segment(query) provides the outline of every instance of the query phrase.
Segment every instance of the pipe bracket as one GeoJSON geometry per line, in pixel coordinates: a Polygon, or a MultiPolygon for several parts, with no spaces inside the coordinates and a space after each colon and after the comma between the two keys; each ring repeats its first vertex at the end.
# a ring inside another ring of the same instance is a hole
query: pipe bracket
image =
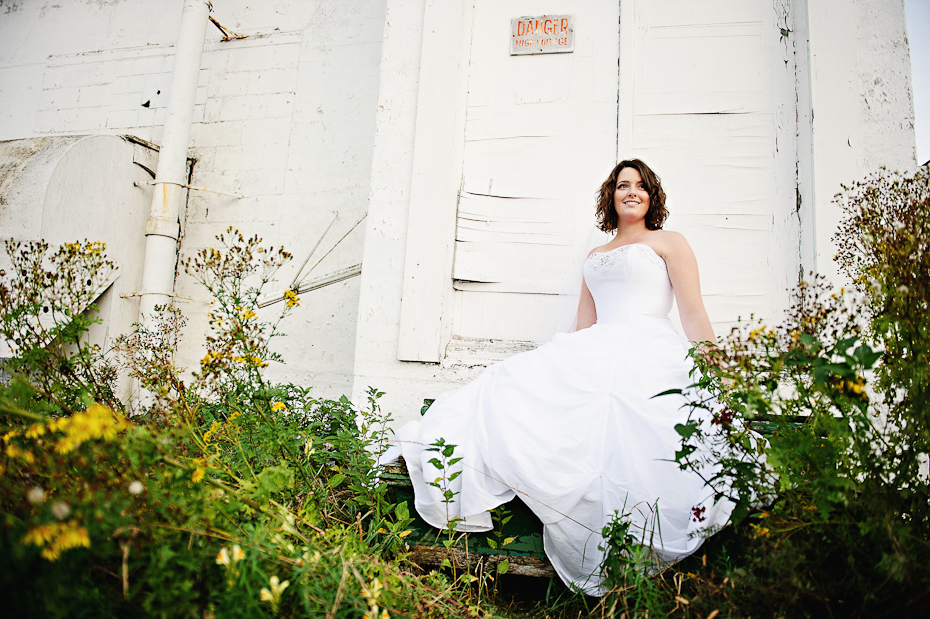
{"type": "Polygon", "coordinates": [[[150,218],[146,220],[145,229],[145,236],[155,235],[168,237],[177,241],[180,236],[180,226],[179,222],[161,218],[150,218]]]}

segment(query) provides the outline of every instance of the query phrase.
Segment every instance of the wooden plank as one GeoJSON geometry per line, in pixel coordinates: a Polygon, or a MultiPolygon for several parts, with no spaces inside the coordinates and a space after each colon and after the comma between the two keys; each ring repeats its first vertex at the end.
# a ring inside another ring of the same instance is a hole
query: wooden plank
{"type": "Polygon", "coordinates": [[[528,230],[512,231],[487,229],[485,222],[464,222],[460,220],[457,229],[456,241],[475,242],[513,243],[515,244],[524,243],[564,246],[570,244],[571,236],[568,232],[553,232],[528,230]]]}
{"type": "Polygon", "coordinates": [[[662,178],[668,199],[667,205],[671,213],[670,225],[678,214],[713,213],[739,213],[772,214],[772,197],[775,193],[774,176],[771,171],[772,145],[775,140],[772,113],[753,114],[663,115],[633,117],[637,154],[647,160],[660,175],[674,171],[662,178]]]}
{"type": "Polygon", "coordinates": [[[450,368],[464,367],[471,368],[479,366],[484,367],[504,360],[516,354],[533,350],[539,346],[539,341],[481,339],[453,339],[448,344],[442,366],[450,368]]]}
{"type": "MultiPolygon", "coordinates": [[[[466,127],[466,141],[479,141],[491,139],[507,139],[521,137],[562,136],[580,133],[593,134],[599,130],[603,131],[603,116],[599,113],[591,114],[579,113],[581,103],[560,101],[515,105],[503,105],[495,108],[469,105],[466,127]]],[[[613,106],[604,102],[592,102],[582,107],[589,108],[593,106],[607,110],[613,106]]]]}
{"type": "Polygon", "coordinates": [[[735,24],[760,21],[762,14],[761,3],[742,0],[706,0],[696,3],[691,0],[652,0],[636,5],[643,20],[651,28],[663,28],[671,26],[735,24]]]}
{"type": "Polygon", "coordinates": [[[451,277],[457,192],[460,184],[464,127],[471,5],[461,0],[427,0],[425,7],[411,189],[398,346],[398,360],[438,362],[441,357],[443,299],[451,292],[451,277]]]}
{"type": "Polygon", "coordinates": [[[447,356],[455,348],[461,355],[466,349],[453,344],[460,341],[487,339],[514,341],[543,341],[550,336],[554,321],[553,312],[559,296],[548,294],[501,294],[501,292],[513,293],[512,284],[501,291],[469,290],[456,293],[455,313],[456,335],[464,340],[453,339],[447,347],[447,356]]]}
{"type": "Polygon", "coordinates": [[[552,199],[525,197],[499,197],[492,183],[488,190],[496,193],[492,195],[482,195],[463,191],[459,202],[458,216],[481,221],[491,219],[502,222],[507,221],[517,223],[557,223],[563,219],[564,206],[560,201],[552,199]]]}
{"type": "Polygon", "coordinates": [[[482,292],[509,293],[541,294],[546,295],[553,295],[556,293],[551,292],[551,286],[543,282],[479,282],[455,280],[453,286],[455,290],[482,292]]]}
{"type": "Polygon", "coordinates": [[[571,248],[564,246],[491,242],[473,243],[460,241],[456,243],[456,253],[453,277],[457,280],[484,282],[539,283],[548,291],[556,294],[560,291],[562,281],[572,264],[571,248]]]}
{"type": "Polygon", "coordinates": [[[471,572],[478,570],[488,573],[496,573],[498,564],[505,559],[509,562],[509,567],[506,573],[525,576],[542,577],[554,577],[555,573],[550,562],[546,559],[529,556],[509,555],[500,554],[488,555],[474,552],[468,554],[464,549],[454,548],[449,551],[443,547],[421,545],[411,546],[409,559],[418,565],[439,566],[447,557],[454,563],[457,569],[467,569],[471,572]]]}
{"type": "Polygon", "coordinates": [[[555,200],[501,198],[494,196],[483,196],[463,193],[460,199],[457,220],[456,240],[474,242],[497,242],[530,243],[553,245],[570,245],[571,235],[564,226],[565,208],[555,200]]]}
{"type": "MultiPolygon", "coordinates": [[[[545,553],[543,538],[543,525],[531,510],[520,499],[514,499],[501,507],[509,512],[510,518],[499,530],[480,533],[455,534],[455,545],[447,550],[443,542],[446,537],[445,533],[433,528],[421,518],[415,510],[410,510],[414,520],[409,526],[409,534],[406,540],[410,547],[410,560],[422,566],[438,566],[446,559],[454,562],[457,568],[466,568],[470,570],[497,570],[497,564],[506,559],[510,565],[508,573],[513,574],[545,577],[555,575],[545,553]],[[506,548],[491,548],[490,539],[497,543],[506,538],[514,539],[506,548]]],[[[402,457],[395,463],[386,465],[382,473],[383,482],[388,484],[392,502],[406,502],[410,507],[414,502],[414,493],[404,461],[402,457]]]]}

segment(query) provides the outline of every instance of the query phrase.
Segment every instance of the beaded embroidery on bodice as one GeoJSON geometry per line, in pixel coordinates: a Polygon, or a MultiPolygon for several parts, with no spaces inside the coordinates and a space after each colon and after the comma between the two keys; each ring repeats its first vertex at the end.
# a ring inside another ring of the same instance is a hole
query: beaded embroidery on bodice
{"type": "Polygon", "coordinates": [[[616,262],[631,251],[639,251],[642,255],[662,268],[667,270],[667,266],[665,262],[650,246],[639,243],[634,243],[620,246],[612,250],[597,252],[590,255],[587,261],[595,271],[609,271],[616,262]]]}

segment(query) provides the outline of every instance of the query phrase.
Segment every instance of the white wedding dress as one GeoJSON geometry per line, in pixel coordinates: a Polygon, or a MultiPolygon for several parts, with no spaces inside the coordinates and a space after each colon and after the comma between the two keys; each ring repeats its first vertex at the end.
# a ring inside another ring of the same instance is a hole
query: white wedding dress
{"type": "Polygon", "coordinates": [[[457,530],[486,531],[492,528],[488,510],[519,496],[543,522],[546,554],[562,580],[592,595],[603,595],[598,567],[603,559],[601,530],[616,512],[629,513],[635,535],[651,543],[659,561],[673,563],[695,552],[703,541],[701,532],[725,525],[734,506],[728,501],[713,502],[713,492],[696,473],[681,471],[673,459],[681,441],[674,427],[688,418],[689,410],[682,395],[654,396],[669,389],[689,386],[692,363],[668,315],[674,297],[664,260],[645,244],[632,244],[592,255],[584,264],[584,278],[596,304],[597,323],[584,330],[556,335],[550,342],[487,368],[473,383],[439,397],[421,420],[408,423],[395,433],[395,444],[381,459],[386,462],[403,455],[415,490],[417,511],[431,526],[446,528],[447,512],[440,490],[427,484],[444,475],[428,462],[439,454],[425,449],[440,438],[456,446],[454,456],[463,458],[444,474],[463,471],[449,486],[456,494],[449,508],[448,518],[463,518],[457,530]]]}

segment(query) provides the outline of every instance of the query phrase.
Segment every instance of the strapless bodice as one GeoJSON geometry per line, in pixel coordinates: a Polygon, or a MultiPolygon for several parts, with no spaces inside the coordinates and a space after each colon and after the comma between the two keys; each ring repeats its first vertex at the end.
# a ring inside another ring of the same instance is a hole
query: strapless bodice
{"type": "Polygon", "coordinates": [[[592,254],[586,261],[584,267],[584,279],[594,299],[597,315],[597,324],[626,324],[632,318],[643,316],[666,318],[672,306],[673,294],[665,262],[652,248],[644,244],[628,244],[609,251],[592,254]]]}

